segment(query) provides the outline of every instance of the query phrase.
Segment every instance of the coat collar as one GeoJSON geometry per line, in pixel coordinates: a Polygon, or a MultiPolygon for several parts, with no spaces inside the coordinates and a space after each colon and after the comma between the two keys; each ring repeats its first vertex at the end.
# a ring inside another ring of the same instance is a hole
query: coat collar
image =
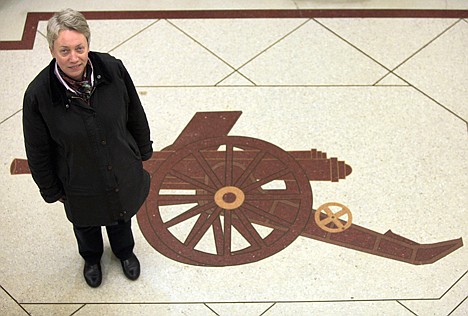
{"type": "MultiPolygon", "coordinates": [[[[68,100],[67,96],[66,89],[56,76],[54,72],[56,60],[54,58],[48,66],[49,72],[50,90],[52,101],[54,105],[66,104],[68,100]]],[[[93,52],[89,52],[88,57],[93,65],[94,78],[95,82],[95,86],[102,84],[107,84],[112,82],[112,78],[109,74],[109,72],[99,55],[99,53],[93,52]]]]}

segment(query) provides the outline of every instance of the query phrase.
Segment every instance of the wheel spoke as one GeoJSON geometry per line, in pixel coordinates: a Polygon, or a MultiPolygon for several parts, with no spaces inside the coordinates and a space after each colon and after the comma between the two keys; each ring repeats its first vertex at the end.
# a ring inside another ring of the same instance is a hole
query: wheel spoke
{"type": "Polygon", "coordinates": [[[266,154],[266,152],[265,151],[261,151],[256,155],[254,159],[248,166],[244,171],[240,178],[236,181],[235,186],[239,187],[243,185],[243,184],[252,173],[261,161],[266,154]]]}
{"type": "Polygon", "coordinates": [[[281,179],[281,177],[289,173],[291,171],[287,168],[285,168],[253,183],[243,188],[243,191],[246,192],[251,191],[262,186],[263,185],[270,182],[274,180],[281,179]]]}
{"type": "Polygon", "coordinates": [[[260,209],[249,203],[244,203],[243,206],[247,211],[251,212],[260,216],[266,220],[271,224],[273,224],[279,226],[283,228],[286,228],[287,231],[291,224],[291,223],[275,215],[261,209],[260,209]]]}
{"type": "Polygon", "coordinates": [[[226,186],[230,186],[232,184],[233,180],[233,145],[230,143],[226,145],[226,149],[225,168],[225,184],[226,186]]]}
{"type": "Polygon", "coordinates": [[[262,238],[250,222],[244,213],[239,209],[238,209],[234,212],[237,217],[239,221],[239,224],[243,227],[242,231],[239,231],[242,235],[251,245],[260,247],[260,248],[265,246],[264,240],[262,238]]]}
{"type": "Polygon", "coordinates": [[[173,176],[193,185],[195,188],[193,189],[202,189],[208,192],[213,193],[217,190],[203,183],[183,174],[175,170],[170,170],[168,174],[173,176]]]}
{"type": "MultiPolygon", "coordinates": [[[[192,230],[195,234],[190,233],[189,236],[185,242],[186,245],[193,249],[199,242],[213,223],[220,215],[221,210],[220,208],[216,208],[215,212],[209,215],[206,215],[209,217],[203,222],[205,223],[200,223],[201,225],[193,228],[192,230]]],[[[202,217],[201,215],[199,219],[202,217]]],[[[197,224],[199,224],[198,222],[197,220],[197,224]]]]}
{"type": "Polygon", "coordinates": [[[344,226],[342,222],[336,218],[335,218],[332,220],[335,225],[339,228],[343,228],[344,226]]]}
{"type": "Polygon", "coordinates": [[[195,237],[196,237],[203,225],[206,221],[209,216],[210,215],[206,213],[202,213],[197,220],[192,228],[190,232],[186,238],[184,244],[186,245],[190,245],[190,244],[195,237]]]}
{"type": "Polygon", "coordinates": [[[328,217],[320,221],[321,224],[326,225],[334,221],[333,220],[331,217],[328,217]]]}
{"type": "Polygon", "coordinates": [[[159,206],[177,205],[180,204],[196,203],[202,201],[209,201],[209,202],[213,201],[213,196],[211,195],[187,195],[171,194],[169,195],[158,195],[157,199],[156,199],[159,206]]]}
{"type": "Polygon", "coordinates": [[[205,211],[215,207],[215,204],[216,203],[212,202],[204,205],[198,205],[175,217],[163,224],[167,228],[169,228],[189,219],[205,211]]]}
{"type": "Polygon", "coordinates": [[[223,234],[220,216],[218,216],[212,225],[215,242],[216,250],[217,255],[223,256],[224,254],[224,238],[225,238],[223,234]]]}
{"type": "Polygon", "coordinates": [[[233,218],[232,222],[232,226],[245,238],[250,245],[250,246],[242,250],[243,251],[257,250],[260,249],[260,248],[256,241],[251,236],[249,232],[241,222],[238,218],[233,218]]]}
{"type": "Polygon", "coordinates": [[[221,181],[219,179],[207,162],[206,160],[199,151],[195,151],[197,152],[193,152],[193,154],[197,161],[204,171],[205,173],[212,182],[216,187],[221,187],[222,185],[221,181]]]}
{"type": "Polygon", "coordinates": [[[224,214],[224,246],[223,253],[227,255],[231,253],[231,234],[232,216],[232,212],[230,211],[226,211],[225,209],[224,214]]]}
{"type": "Polygon", "coordinates": [[[327,216],[331,218],[333,215],[334,217],[334,214],[328,206],[323,209],[326,213],[327,216]]]}
{"type": "Polygon", "coordinates": [[[245,199],[246,201],[267,200],[300,200],[302,196],[298,193],[280,193],[264,194],[258,193],[260,194],[247,194],[245,195],[245,199]]]}
{"type": "Polygon", "coordinates": [[[342,210],[336,213],[335,212],[335,217],[339,218],[343,216],[344,215],[348,214],[348,210],[344,209],[342,209],[342,210]]]}

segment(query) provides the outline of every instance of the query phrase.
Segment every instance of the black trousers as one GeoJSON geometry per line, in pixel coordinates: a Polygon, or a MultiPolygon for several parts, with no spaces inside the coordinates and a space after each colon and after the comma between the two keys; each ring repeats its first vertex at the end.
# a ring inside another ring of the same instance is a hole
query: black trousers
{"type": "MultiPolygon", "coordinates": [[[[82,227],[74,225],[74,232],[77,240],[79,252],[86,262],[90,264],[96,264],[100,262],[104,250],[103,245],[102,231],[101,226],[92,226],[82,227]]],[[[116,257],[121,260],[125,260],[131,257],[133,253],[134,241],[131,226],[131,220],[127,221],[128,222],[120,221],[114,225],[106,226],[107,233],[111,248],[116,257]]]]}

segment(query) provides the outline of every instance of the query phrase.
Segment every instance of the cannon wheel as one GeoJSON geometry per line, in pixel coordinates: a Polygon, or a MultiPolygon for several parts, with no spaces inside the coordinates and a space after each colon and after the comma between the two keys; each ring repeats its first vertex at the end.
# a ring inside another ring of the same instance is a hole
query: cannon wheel
{"type": "Polygon", "coordinates": [[[238,265],[258,261],[274,254],[285,248],[300,235],[308,221],[312,204],[312,193],[309,180],[300,166],[288,153],[276,146],[264,141],[247,137],[223,136],[194,143],[174,152],[156,171],[152,176],[150,195],[138,215],[139,225],[147,241],[162,254],[177,261],[194,265],[215,266],[238,265]],[[194,190],[189,194],[165,190],[165,183],[174,177],[190,185],[194,190]],[[262,186],[276,179],[286,179],[284,188],[272,190],[264,190],[262,186]],[[222,154],[224,158],[213,161],[207,158],[215,151],[219,153],[219,148],[223,148],[222,154]],[[237,156],[240,151],[244,151],[242,160],[237,156]],[[251,159],[244,159],[247,151],[251,159]],[[192,175],[203,174],[202,178],[192,175]],[[212,247],[207,249],[208,243],[212,247]],[[180,231],[184,231],[181,237],[180,231]]]}
{"type": "Polygon", "coordinates": [[[339,233],[344,231],[350,227],[352,223],[352,214],[348,207],[342,204],[335,202],[330,202],[322,205],[318,208],[314,215],[315,221],[318,226],[325,231],[332,233],[339,233]],[[346,216],[348,221],[342,221],[340,218],[346,216]],[[335,212],[331,208],[338,208],[339,210],[335,212]]]}

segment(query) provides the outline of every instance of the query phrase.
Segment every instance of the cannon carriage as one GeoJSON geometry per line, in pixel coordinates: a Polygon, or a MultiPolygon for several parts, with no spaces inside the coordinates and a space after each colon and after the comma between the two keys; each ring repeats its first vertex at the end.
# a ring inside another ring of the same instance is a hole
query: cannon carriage
{"type": "MultiPolygon", "coordinates": [[[[171,259],[188,264],[206,266],[225,266],[245,264],[262,260],[279,252],[301,236],[413,264],[426,264],[435,262],[463,245],[461,238],[433,244],[420,244],[389,231],[383,234],[353,224],[351,211],[341,203],[332,202],[313,209],[313,199],[310,181],[328,181],[337,182],[346,178],[352,171],[350,166],[336,158],[328,158],[325,153],[313,149],[305,151],[286,151],[270,143],[255,138],[227,135],[242,113],[238,111],[223,112],[197,112],[173,144],[153,154],[152,158],[143,164],[152,177],[149,196],[136,216],[143,235],[153,248],[171,259]]],[[[12,174],[28,172],[26,160],[15,159],[11,167],[12,174]]]]}

